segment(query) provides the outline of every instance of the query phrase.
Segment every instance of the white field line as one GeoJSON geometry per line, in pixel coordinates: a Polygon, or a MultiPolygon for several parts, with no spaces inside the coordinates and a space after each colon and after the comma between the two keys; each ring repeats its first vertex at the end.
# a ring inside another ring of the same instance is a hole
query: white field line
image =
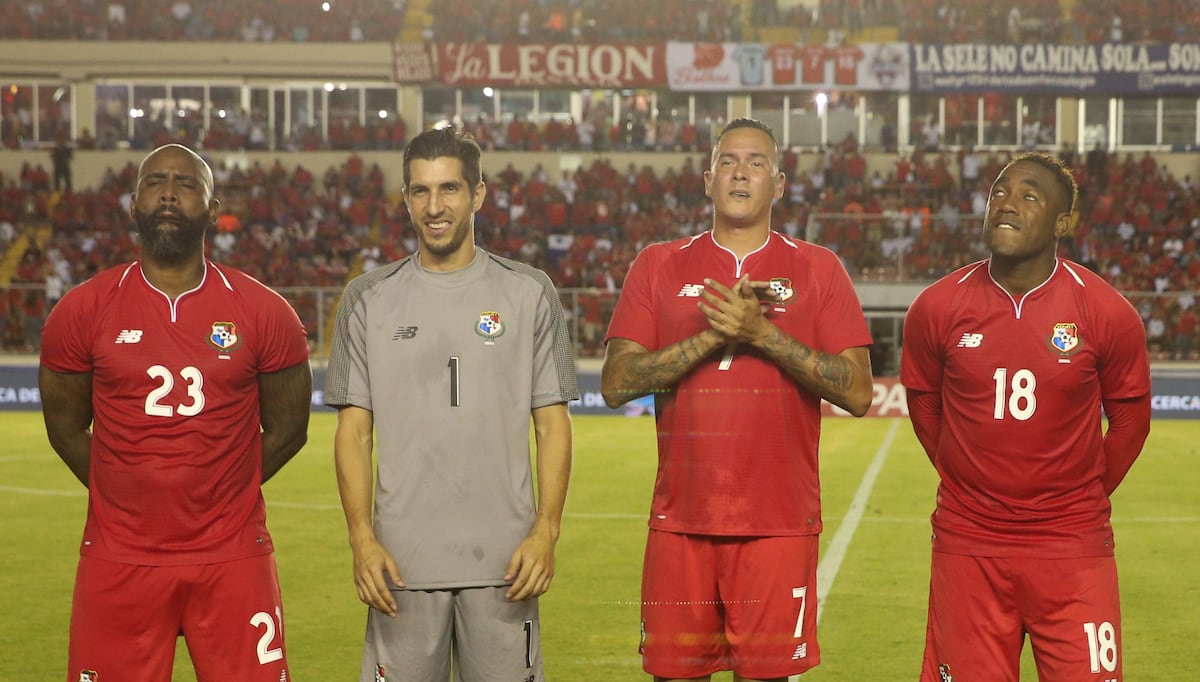
{"type": "Polygon", "coordinates": [[[825,603],[855,532],[862,518],[875,482],[889,452],[900,423],[899,419],[895,418],[866,471],[844,517],[828,546],[817,568],[817,623],[820,623],[825,603]]]}
{"type": "MultiPolygon", "coordinates": [[[[0,485],[0,493],[10,493],[23,495],[57,497],[86,497],[86,491],[81,488],[76,490],[58,489],[45,489],[0,485]]],[[[648,513],[609,513],[565,512],[564,517],[570,518],[592,520],[645,521],[648,517],[648,513]]],[[[1200,522],[1200,517],[1124,517],[1115,514],[1112,518],[1114,524],[1134,523],[1155,524],[1196,523],[1200,522]]],[[[285,508],[305,510],[341,510],[340,505],[316,503],[274,501],[267,499],[268,508],[285,508]]],[[[859,522],[866,523],[928,524],[930,519],[926,517],[862,517],[859,522]]]]}

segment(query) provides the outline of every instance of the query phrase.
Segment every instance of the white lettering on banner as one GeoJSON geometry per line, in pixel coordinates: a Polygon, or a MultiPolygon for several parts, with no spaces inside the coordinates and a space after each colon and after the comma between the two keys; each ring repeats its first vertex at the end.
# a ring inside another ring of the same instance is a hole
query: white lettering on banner
{"type": "Polygon", "coordinates": [[[1194,395],[1154,395],[1152,398],[1152,410],[1157,411],[1200,411],[1200,396],[1194,395]]]}
{"type": "Polygon", "coordinates": [[[673,82],[679,85],[694,84],[715,85],[713,84],[735,85],[733,76],[728,74],[720,73],[713,69],[698,69],[687,67],[681,68],[674,72],[673,77],[673,82]]]}
{"type": "Polygon", "coordinates": [[[1151,62],[1146,46],[1106,44],[1101,48],[1101,68],[1107,72],[1141,73],[1149,71],[1160,71],[1165,70],[1166,64],[1162,62],[1151,62]]]}
{"type": "Polygon", "coordinates": [[[397,81],[402,83],[415,82],[426,82],[434,79],[434,73],[430,54],[425,45],[420,43],[395,43],[393,47],[393,66],[394,76],[397,81]]]}
{"type": "Polygon", "coordinates": [[[1171,44],[1168,51],[1168,60],[1167,65],[1170,70],[1176,70],[1195,71],[1200,70],[1200,45],[1192,44],[1171,44]]]}
{"type": "Polygon", "coordinates": [[[914,50],[916,66],[915,67],[918,72],[942,72],[943,70],[938,53],[934,45],[916,45],[914,50]]]}
{"type": "MultiPolygon", "coordinates": [[[[905,387],[897,379],[878,379],[873,382],[873,395],[871,405],[867,416],[876,417],[907,417],[908,413],[905,387]]],[[[823,403],[823,407],[831,416],[849,416],[850,413],[830,403],[823,403]]]]}
{"type": "Polygon", "coordinates": [[[37,404],[41,402],[40,397],[40,390],[36,388],[22,387],[0,386],[0,403],[23,404],[37,404]]]}
{"type": "Polygon", "coordinates": [[[1016,70],[1019,60],[1017,46],[1009,45],[993,45],[990,49],[989,57],[991,64],[991,71],[1007,73],[1016,70]]]}
{"type": "Polygon", "coordinates": [[[441,46],[444,62],[449,68],[443,71],[442,80],[447,85],[474,82],[485,82],[497,86],[590,85],[615,87],[662,81],[662,75],[654,72],[659,47],[654,45],[610,45],[536,44],[528,45],[448,43],[441,46]]]}
{"type": "Polygon", "coordinates": [[[1021,68],[1026,71],[1054,72],[1067,74],[1086,73],[1098,73],[1099,63],[1094,45],[1061,45],[1027,44],[1020,48],[1021,68]]]}

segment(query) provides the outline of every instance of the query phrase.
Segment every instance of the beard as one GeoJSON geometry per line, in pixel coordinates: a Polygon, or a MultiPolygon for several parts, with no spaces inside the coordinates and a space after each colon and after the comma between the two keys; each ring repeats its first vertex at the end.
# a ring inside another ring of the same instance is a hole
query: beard
{"type": "Polygon", "coordinates": [[[462,248],[471,232],[471,226],[469,221],[462,221],[454,225],[453,231],[448,235],[442,237],[442,241],[434,241],[426,237],[425,233],[418,227],[417,229],[419,241],[426,251],[435,256],[444,258],[452,255],[462,248]]]}
{"type": "Polygon", "coordinates": [[[195,217],[179,215],[175,220],[175,229],[160,226],[159,212],[147,213],[135,210],[136,233],[143,253],[164,264],[180,264],[201,251],[205,234],[210,223],[208,213],[195,217]]]}

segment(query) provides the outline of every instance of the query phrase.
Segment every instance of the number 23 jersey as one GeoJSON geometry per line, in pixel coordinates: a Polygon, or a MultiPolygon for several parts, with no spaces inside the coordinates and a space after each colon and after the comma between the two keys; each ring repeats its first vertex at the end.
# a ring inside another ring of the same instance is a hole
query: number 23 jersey
{"type": "Polygon", "coordinates": [[[941,478],[933,520],[934,550],[975,555],[1055,558],[1112,555],[1113,548],[1109,501],[1100,480],[1105,467],[1100,402],[1143,395],[1150,390],[1145,333],[1138,313],[1117,291],[1093,273],[1072,262],[1060,259],[1048,280],[1016,300],[990,277],[987,260],[966,266],[930,286],[917,297],[906,316],[901,380],[911,390],[942,394],[941,431],[933,461],[941,478]]]}
{"type": "Polygon", "coordinates": [[[93,437],[91,446],[88,517],[80,553],[103,559],[145,565],[181,565],[233,560],[272,552],[260,487],[262,458],[258,374],[278,371],[308,360],[307,335],[295,312],[281,296],[242,272],[206,262],[203,283],[173,300],[147,282],[138,262],[105,270],[69,292],[54,308],[46,321],[41,361],[46,368],[59,373],[92,372],[93,437]]]}

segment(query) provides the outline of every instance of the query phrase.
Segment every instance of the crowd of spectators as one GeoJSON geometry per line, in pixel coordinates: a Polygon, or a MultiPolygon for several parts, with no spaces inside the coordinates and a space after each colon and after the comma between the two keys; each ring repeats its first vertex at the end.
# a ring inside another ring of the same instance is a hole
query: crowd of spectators
{"type": "MultiPolygon", "coordinates": [[[[503,0],[497,2],[445,0],[408,19],[417,22],[423,40],[484,42],[715,41],[759,40],[760,29],[792,28],[804,38],[807,28],[830,30],[853,38],[868,26],[894,26],[900,40],[919,42],[1079,42],[1189,41],[1200,32],[1200,4],[1190,0],[1011,0],[1007,5],[975,0],[819,0],[812,9],[806,4],[773,0],[503,0]]],[[[396,40],[405,24],[407,0],[133,0],[27,0],[0,3],[0,39],[117,40],[198,40],[264,42],[347,42],[396,40]]]]}
{"type": "MultiPolygon", "coordinates": [[[[736,0],[657,0],[651,3],[640,0],[504,0],[494,3],[482,3],[469,0],[446,0],[431,7],[433,21],[425,37],[441,42],[506,42],[510,43],[567,42],[658,42],[670,40],[715,42],[743,40],[743,3],[736,0]]],[[[765,7],[778,9],[776,1],[768,0],[765,7]]],[[[763,0],[753,0],[753,8],[763,7],[763,0]]]]}
{"type": "MultiPolygon", "coordinates": [[[[149,150],[171,141],[204,150],[260,150],[303,151],[328,150],[357,151],[373,150],[380,151],[403,149],[407,142],[407,124],[397,112],[391,112],[387,118],[369,117],[365,124],[352,117],[332,117],[325,135],[314,125],[298,124],[286,135],[277,130],[278,139],[270,140],[272,132],[264,113],[231,110],[223,117],[213,119],[207,125],[197,111],[187,111],[185,116],[172,116],[169,127],[166,112],[138,120],[132,137],[128,139],[130,148],[149,150]]],[[[100,134],[98,139],[85,139],[80,142],[80,148],[113,149],[124,136],[120,133],[121,123],[98,115],[97,124],[100,134]]]]}
{"type": "MultiPolygon", "coordinates": [[[[317,286],[339,288],[345,284],[369,234],[371,220],[388,221],[395,204],[385,198],[382,172],[353,153],[344,163],[319,175],[299,164],[287,169],[280,160],[267,167],[257,164],[244,169],[223,164],[214,165],[217,195],[222,201],[221,217],[208,239],[209,257],[250,273],[275,287],[291,288],[289,298],[314,340],[319,333],[320,315],[317,286]]],[[[17,179],[0,176],[0,254],[27,228],[50,224],[51,236],[43,245],[26,249],[9,288],[0,298],[0,327],[5,350],[26,351],[36,348],[42,320],[63,289],[84,280],[106,267],[134,259],[136,252],[129,223],[130,192],[137,174],[133,164],[108,171],[98,187],[71,192],[51,192],[49,174],[41,165],[27,164],[17,179]]],[[[388,260],[404,254],[390,245],[381,248],[388,260]]]]}
{"type": "MultiPolygon", "coordinates": [[[[488,178],[489,192],[477,220],[477,241],[491,251],[544,268],[560,288],[591,291],[568,302],[577,319],[582,354],[598,354],[606,318],[634,255],[647,243],[700,233],[711,225],[711,213],[703,186],[704,155],[657,174],[650,165],[617,168],[601,157],[570,173],[508,167],[488,178]]],[[[1011,152],[915,152],[898,155],[891,167],[870,172],[853,136],[819,154],[784,154],[783,167],[790,181],[773,214],[775,229],[834,249],[856,281],[929,281],[986,255],[979,238],[979,218],[987,199],[987,182],[1011,156],[1011,152]]],[[[239,267],[277,287],[341,287],[352,273],[400,258],[416,249],[404,203],[386,193],[384,172],[352,153],[342,165],[317,173],[300,165],[239,168],[216,164],[215,174],[224,212],[210,241],[211,258],[239,267]]],[[[1098,272],[1133,299],[1145,321],[1154,358],[1200,359],[1194,294],[1200,290],[1200,186],[1190,175],[1176,179],[1148,153],[1139,158],[1095,149],[1080,157],[1063,150],[1081,185],[1080,221],[1074,235],[1062,242],[1062,253],[1098,272]]],[[[23,225],[50,222],[54,235],[44,247],[27,252],[14,281],[60,289],[134,255],[126,218],[134,167],[110,171],[99,187],[72,193],[51,193],[47,171],[33,164],[17,178],[0,180],[0,247],[4,249],[23,225]]],[[[47,304],[40,291],[12,289],[5,298],[9,347],[29,347],[47,304]]],[[[318,333],[316,290],[304,290],[291,298],[311,333],[318,333]]]]}
{"type": "Polygon", "coordinates": [[[407,0],[190,0],[24,0],[0,3],[0,40],[31,39],[73,40],[143,40],[170,41],[187,40],[265,42],[287,41],[304,42],[395,41],[403,25],[407,0]]]}

